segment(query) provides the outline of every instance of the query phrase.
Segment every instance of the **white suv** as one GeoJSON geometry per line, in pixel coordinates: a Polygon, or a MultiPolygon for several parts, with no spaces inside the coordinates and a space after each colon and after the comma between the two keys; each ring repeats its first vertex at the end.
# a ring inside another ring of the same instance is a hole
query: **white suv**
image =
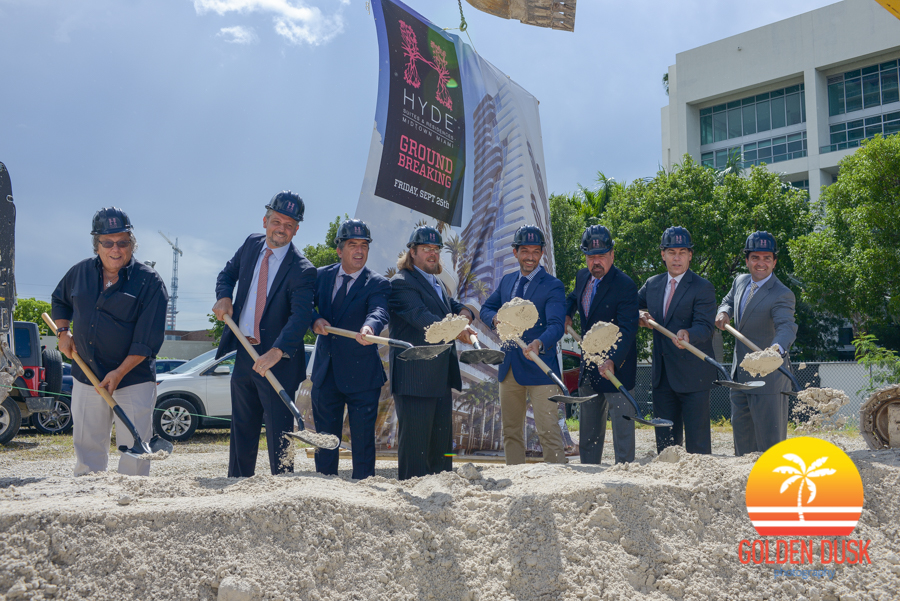
{"type": "MultiPolygon", "coordinates": [[[[167,373],[157,375],[157,402],[153,420],[154,432],[167,440],[183,442],[190,439],[197,428],[229,428],[231,419],[231,400],[230,381],[235,359],[235,352],[231,352],[220,359],[214,359],[217,350],[213,349],[179,366],[167,373]]],[[[310,378],[314,351],[314,345],[306,345],[306,376],[310,378]]]]}

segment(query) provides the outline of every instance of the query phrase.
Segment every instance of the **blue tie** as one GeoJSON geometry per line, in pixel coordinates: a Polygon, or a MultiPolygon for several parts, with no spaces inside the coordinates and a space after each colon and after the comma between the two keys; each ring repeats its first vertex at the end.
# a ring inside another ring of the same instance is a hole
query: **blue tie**
{"type": "Polygon", "coordinates": [[[432,276],[431,282],[433,287],[435,290],[439,299],[444,300],[444,299],[440,285],[436,277],[432,276]]]}
{"type": "Polygon", "coordinates": [[[348,290],[348,282],[353,279],[351,276],[346,274],[341,276],[343,280],[341,285],[336,294],[332,302],[332,316],[336,315],[340,309],[346,297],[348,290]]]}
{"type": "Polygon", "coordinates": [[[520,276],[519,279],[514,296],[514,297],[523,298],[524,300],[524,295],[525,287],[528,281],[525,276],[520,276]]]}

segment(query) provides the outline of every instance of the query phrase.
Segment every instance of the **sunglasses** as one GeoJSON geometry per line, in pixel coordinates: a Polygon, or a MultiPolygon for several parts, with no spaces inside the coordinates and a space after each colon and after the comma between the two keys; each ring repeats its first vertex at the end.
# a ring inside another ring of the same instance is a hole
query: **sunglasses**
{"type": "Polygon", "coordinates": [[[102,247],[106,249],[110,249],[117,245],[121,249],[127,248],[131,246],[131,240],[127,240],[111,241],[107,240],[105,241],[99,241],[99,243],[102,247]]]}

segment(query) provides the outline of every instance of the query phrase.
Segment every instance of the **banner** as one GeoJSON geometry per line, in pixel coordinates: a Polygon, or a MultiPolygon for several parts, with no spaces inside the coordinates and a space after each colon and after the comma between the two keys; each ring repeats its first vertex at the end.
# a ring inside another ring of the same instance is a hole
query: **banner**
{"type": "MultiPolygon", "coordinates": [[[[555,274],[538,100],[453,35],[447,34],[404,5],[393,0],[372,1],[379,43],[381,73],[375,122],[366,172],[355,216],[369,224],[373,236],[367,266],[389,278],[396,273],[398,259],[415,227],[424,223],[438,228],[444,240],[439,276],[452,295],[479,315],[479,310],[504,275],[520,269],[511,249],[513,234],[522,224],[537,224],[546,234],[546,245],[541,265],[551,274],[555,274]],[[433,194],[435,172],[421,172],[422,163],[443,174],[452,169],[447,208],[425,201],[421,191],[433,194]],[[399,182],[418,189],[417,201],[399,182]],[[417,68],[419,88],[408,82],[417,80],[406,69],[417,68]],[[409,160],[419,161],[419,172],[409,169],[409,160]],[[453,136],[437,133],[450,124],[453,136]]],[[[455,453],[502,453],[502,431],[496,366],[460,364],[464,390],[453,392],[453,444],[455,453]]],[[[382,390],[376,426],[376,443],[381,450],[396,448],[396,416],[388,382],[382,390]]],[[[477,319],[473,324],[483,347],[500,348],[501,342],[493,331],[477,319]]],[[[527,453],[541,454],[530,406],[525,427],[527,453]]],[[[300,410],[308,410],[308,382],[303,383],[300,394],[300,410]]],[[[569,452],[575,446],[561,422],[569,452]]],[[[387,346],[380,351],[387,370],[387,346]]],[[[461,350],[472,347],[456,343],[461,350]]],[[[506,352],[521,352],[517,347],[506,352]]]]}
{"type": "Polygon", "coordinates": [[[379,95],[378,105],[386,104],[382,157],[375,189],[376,195],[452,225],[459,225],[461,217],[460,202],[465,170],[465,114],[458,58],[454,42],[440,30],[401,5],[389,2],[377,3],[376,14],[381,12],[382,18],[378,20],[379,40],[386,39],[386,44],[380,44],[380,57],[387,55],[387,66],[382,59],[381,79],[389,81],[387,97],[379,95]]]}

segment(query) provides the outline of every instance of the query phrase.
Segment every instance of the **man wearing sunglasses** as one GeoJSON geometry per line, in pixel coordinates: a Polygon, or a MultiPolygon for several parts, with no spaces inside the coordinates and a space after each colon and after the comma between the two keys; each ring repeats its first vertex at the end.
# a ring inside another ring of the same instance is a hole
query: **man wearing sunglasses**
{"type": "MultiPolygon", "coordinates": [[[[131,420],[144,441],[152,435],[152,415],[156,400],[155,358],[163,343],[168,296],[163,282],[155,270],[132,257],[137,246],[131,222],[125,212],[115,206],[99,210],[94,216],[92,229],[94,257],[79,262],[68,271],[52,294],[52,316],[58,328],[60,351],[71,359],[74,351],[78,353],[131,420]]],[[[107,470],[111,431],[114,414],[77,364],[73,364],[72,416],[76,463],[74,472],[76,476],[107,470]]],[[[121,455],[118,467],[119,474],[148,476],[151,462],[121,455]]],[[[117,446],[133,446],[134,442],[128,430],[116,419],[117,446]]]]}

